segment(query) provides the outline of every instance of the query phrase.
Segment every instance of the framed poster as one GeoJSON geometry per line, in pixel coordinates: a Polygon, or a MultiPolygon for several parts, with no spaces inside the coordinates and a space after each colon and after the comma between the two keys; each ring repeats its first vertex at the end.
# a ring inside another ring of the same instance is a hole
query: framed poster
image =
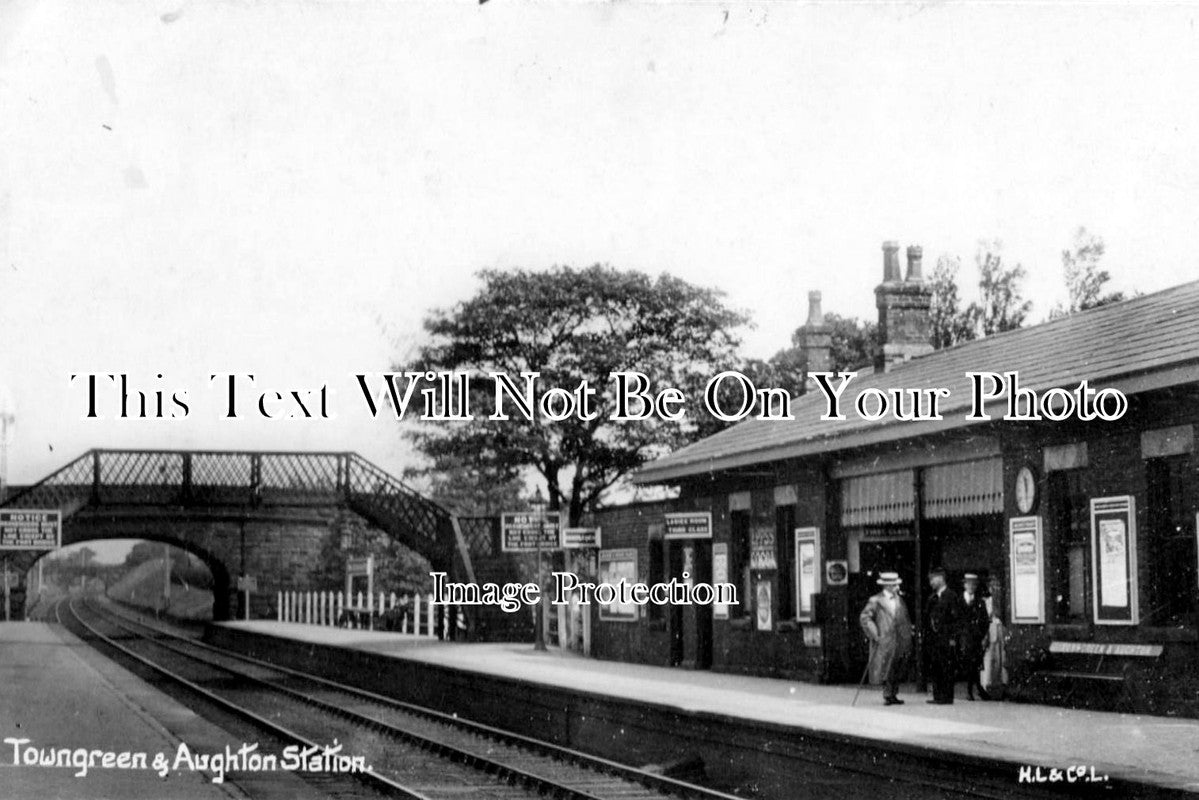
{"type": "Polygon", "coordinates": [[[776,526],[772,523],[761,523],[753,526],[750,532],[750,568],[756,570],[772,570],[777,569],[776,545],[776,526]]]}
{"type": "Polygon", "coordinates": [[[796,615],[796,620],[809,622],[814,620],[813,595],[820,591],[819,552],[819,529],[814,527],[794,529],[794,548],[796,615]]]}
{"type": "Polygon", "coordinates": [[[1135,625],[1138,621],[1135,501],[1132,496],[1091,499],[1091,541],[1093,601],[1094,619],[1097,624],[1116,625],[1135,625]]]}
{"type": "MultiPolygon", "coordinates": [[[[721,542],[713,544],[712,561],[712,584],[717,586],[728,581],[729,544],[721,542]]],[[[714,619],[727,619],[729,615],[729,604],[723,603],[712,603],[712,611],[714,619]]]]}
{"type": "Polygon", "coordinates": [[[1009,542],[1011,585],[1011,619],[1014,624],[1039,624],[1044,622],[1044,556],[1042,542],[1042,522],[1040,516],[1010,518],[1009,523],[1009,542]]]}
{"type": "Polygon", "coordinates": [[[756,629],[760,631],[773,631],[772,586],[771,579],[758,579],[755,585],[755,613],[756,629]]]}
{"type": "MultiPolygon", "coordinates": [[[[599,551],[599,582],[617,585],[623,580],[630,585],[638,581],[637,549],[633,548],[623,548],[599,551]]],[[[631,603],[624,604],[616,602],[609,604],[599,604],[600,619],[606,621],[636,621],[638,617],[638,605],[631,603]]]]}

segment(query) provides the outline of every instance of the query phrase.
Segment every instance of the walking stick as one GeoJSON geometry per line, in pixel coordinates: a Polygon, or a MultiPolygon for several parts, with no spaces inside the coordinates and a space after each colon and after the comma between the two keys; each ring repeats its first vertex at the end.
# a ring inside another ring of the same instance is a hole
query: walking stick
{"type": "Polygon", "coordinates": [[[858,698],[868,676],[871,662],[873,659],[873,654],[875,647],[875,642],[871,641],[870,644],[870,653],[863,674],[851,703],[851,707],[855,706],[858,698]]]}

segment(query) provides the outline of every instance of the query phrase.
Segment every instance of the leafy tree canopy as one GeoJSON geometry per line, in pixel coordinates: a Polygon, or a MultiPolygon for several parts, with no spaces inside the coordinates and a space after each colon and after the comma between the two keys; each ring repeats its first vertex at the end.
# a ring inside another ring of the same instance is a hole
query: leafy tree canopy
{"type": "MultiPolygon", "coordinates": [[[[552,508],[568,508],[571,522],[625,475],[647,461],[719,428],[697,401],[711,376],[737,366],[738,330],[748,317],[725,306],[719,291],[698,287],[670,275],[655,277],[596,264],[583,270],[559,266],[548,271],[486,270],[478,273],[484,285],[474,296],[449,309],[433,311],[424,323],[432,341],[419,352],[415,368],[478,373],[503,372],[517,380],[521,372],[540,372],[539,392],[558,386],[571,391],[584,379],[595,391],[596,420],[584,421],[575,416],[555,422],[538,415],[530,422],[519,416],[494,422],[479,412],[471,422],[418,426],[412,433],[416,446],[434,460],[466,456],[481,469],[533,468],[545,479],[552,508]],[[637,422],[611,422],[615,400],[610,373],[636,370],[649,376],[655,391],[667,386],[680,388],[687,400],[685,418],[669,422],[656,416],[637,422]]],[[[477,408],[489,408],[492,402],[488,384],[477,408]]]]}
{"type": "Polygon", "coordinates": [[[971,304],[969,312],[976,320],[982,336],[1020,328],[1031,310],[1032,302],[1023,299],[1022,284],[1027,275],[1025,268],[1020,264],[1009,266],[1005,265],[1002,253],[1002,243],[998,240],[980,241],[976,256],[976,262],[979,272],[979,301],[971,304]]]}
{"type": "Polygon", "coordinates": [[[1105,292],[1104,287],[1112,277],[1108,271],[1100,268],[1099,263],[1105,254],[1105,245],[1102,238],[1089,232],[1083,227],[1079,227],[1075,233],[1072,247],[1062,251],[1063,274],[1069,296],[1069,305],[1065,308],[1059,306],[1051,312],[1051,319],[1126,299],[1123,292],[1105,292]]]}

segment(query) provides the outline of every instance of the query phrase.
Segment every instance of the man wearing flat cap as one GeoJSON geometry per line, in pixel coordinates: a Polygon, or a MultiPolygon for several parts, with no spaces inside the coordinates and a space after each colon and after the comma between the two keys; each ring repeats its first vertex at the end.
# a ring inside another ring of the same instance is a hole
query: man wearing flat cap
{"type": "Polygon", "coordinates": [[[906,668],[912,649],[912,627],[905,604],[899,593],[900,578],[896,572],[881,572],[877,581],[882,590],[869,599],[860,615],[860,625],[872,645],[868,670],[872,684],[882,684],[884,705],[892,705],[904,703],[897,697],[898,683],[906,668]]]}

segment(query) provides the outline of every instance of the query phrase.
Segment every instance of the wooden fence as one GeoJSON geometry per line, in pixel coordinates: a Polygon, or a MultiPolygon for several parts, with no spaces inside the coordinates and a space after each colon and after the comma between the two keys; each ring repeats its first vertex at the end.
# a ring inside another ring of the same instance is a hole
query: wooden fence
{"type": "Polygon", "coordinates": [[[360,592],[347,598],[343,592],[286,591],[277,593],[277,617],[279,622],[372,629],[379,627],[380,620],[386,616],[391,618],[389,627],[402,633],[425,637],[435,637],[437,614],[443,615],[443,630],[448,630],[449,606],[433,604],[433,595],[398,596],[393,592],[388,595],[381,591],[376,596],[360,592]],[[400,619],[396,625],[397,608],[400,619]]]}

